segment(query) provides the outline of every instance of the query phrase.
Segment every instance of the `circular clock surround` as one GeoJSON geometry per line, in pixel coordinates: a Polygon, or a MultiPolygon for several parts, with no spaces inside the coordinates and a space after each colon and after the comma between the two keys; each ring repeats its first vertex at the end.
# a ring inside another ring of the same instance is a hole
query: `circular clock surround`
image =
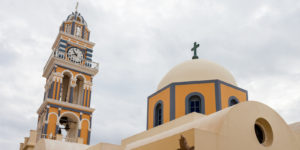
{"type": "Polygon", "coordinates": [[[78,48],[74,47],[72,47],[68,49],[67,54],[68,57],[70,61],[77,63],[81,63],[83,59],[83,55],[82,51],[78,48]]]}

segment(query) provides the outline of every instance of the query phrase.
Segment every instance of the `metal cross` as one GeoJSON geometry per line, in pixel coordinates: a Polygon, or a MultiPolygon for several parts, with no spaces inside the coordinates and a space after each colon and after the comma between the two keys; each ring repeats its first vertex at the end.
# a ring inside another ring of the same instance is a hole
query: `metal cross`
{"type": "Polygon", "coordinates": [[[194,51],[194,57],[193,55],[192,59],[198,59],[197,53],[197,49],[200,45],[201,44],[197,44],[195,41],[194,43],[194,47],[190,50],[193,51],[194,51]]]}
{"type": "Polygon", "coordinates": [[[77,12],[79,3],[79,1],[77,0],[76,7],[75,8],[75,12],[77,12]]]}

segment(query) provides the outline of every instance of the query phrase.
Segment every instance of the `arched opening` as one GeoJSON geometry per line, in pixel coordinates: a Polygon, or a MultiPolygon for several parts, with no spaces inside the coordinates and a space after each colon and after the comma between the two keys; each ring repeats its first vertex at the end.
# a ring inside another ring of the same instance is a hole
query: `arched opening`
{"type": "Polygon", "coordinates": [[[260,144],[264,143],[265,139],[265,134],[261,126],[256,124],[255,123],[255,127],[253,128],[255,128],[255,132],[257,139],[258,140],[260,144]]]}
{"type": "Polygon", "coordinates": [[[201,93],[197,92],[193,92],[186,96],[185,106],[186,110],[186,114],[194,112],[205,114],[205,104],[204,97],[201,93]]]}
{"type": "Polygon", "coordinates": [[[239,103],[239,101],[235,96],[231,96],[229,99],[228,103],[229,107],[235,105],[239,103]]]}
{"type": "Polygon", "coordinates": [[[63,75],[62,90],[62,94],[61,101],[66,102],[67,102],[69,97],[68,95],[70,86],[71,76],[69,73],[64,73],[63,75]]]}
{"type": "Polygon", "coordinates": [[[239,103],[237,100],[233,99],[232,99],[229,104],[229,106],[231,106],[235,105],[239,103]]]}
{"type": "Polygon", "coordinates": [[[59,125],[58,134],[60,134],[62,135],[64,140],[70,142],[77,142],[78,135],[79,121],[78,117],[74,116],[76,115],[72,113],[66,113],[61,116],[59,120],[59,125]]]}
{"type": "Polygon", "coordinates": [[[162,103],[158,103],[158,105],[157,103],[155,107],[154,122],[154,127],[157,126],[161,125],[163,121],[163,109],[162,111],[163,108],[162,103]]]}
{"type": "Polygon", "coordinates": [[[194,95],[190,97],[189,100],[189,113],[193,112],[197,112],[200,113],[201,111],[200,112],[201,108],[201,98],[199,96],[195,95],[194,95]]]}
{"type": "Polygon", "coordinates": [[[260,144],[264,146],[270,146],[272,144],[273,140],[273,133],[272,128],[268,121],[263,118],[258,118],[255,122],[254,127],[254,131],[259,144],[260,144]]]}
{"type": "Polygon", "coordinates": [[[73,98],[74,96],[74,100],[73,102],[74,104],[78,104],[82,105],[83,104],[82,100],[83,102],[83,90],[84,78],[81,76],[77,76],[76,85],[74,90],[74,94],[73,98]]]}

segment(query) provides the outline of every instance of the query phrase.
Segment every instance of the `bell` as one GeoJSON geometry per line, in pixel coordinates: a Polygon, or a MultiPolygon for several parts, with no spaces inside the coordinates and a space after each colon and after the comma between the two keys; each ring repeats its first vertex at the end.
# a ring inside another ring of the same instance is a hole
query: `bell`
{"type": "Polygon", "coordinates": [[[58,134],[61,134],[61,128],[58,129],[58,134]]]}
{"type": "Polygon", "coordinates": [[[60,122],[59,120],[60,124],[64,124],[68,122],[68,118],[66,117],[61,117],[60,122]]]}
{"type": "Polygon", "coordinates": [[[66,124],[65,129],[67,131],[70,129],[69,124],[66,124]]]}

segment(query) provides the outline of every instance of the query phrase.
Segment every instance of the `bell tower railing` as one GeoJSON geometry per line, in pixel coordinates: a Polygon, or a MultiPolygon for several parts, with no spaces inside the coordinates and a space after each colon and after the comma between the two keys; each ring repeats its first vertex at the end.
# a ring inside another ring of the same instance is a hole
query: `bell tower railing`
{"type": "MultiPolygon", "coordinates": [[[[49,58],[48,59],[48,60],[44,68],[44,72],[47,67],[50,61],[53,57],[56,58],[69,62],[73,62],[69,60],[66,57],[64,52],[62,52],[55,50],[57,51],[53,51],[49,58]]],[[[79,65],[93,69],[99,70],[98,69],[99,67],[99,63],[87,60],[85,60],[79,63],[73,63],[79,65]]]]}

